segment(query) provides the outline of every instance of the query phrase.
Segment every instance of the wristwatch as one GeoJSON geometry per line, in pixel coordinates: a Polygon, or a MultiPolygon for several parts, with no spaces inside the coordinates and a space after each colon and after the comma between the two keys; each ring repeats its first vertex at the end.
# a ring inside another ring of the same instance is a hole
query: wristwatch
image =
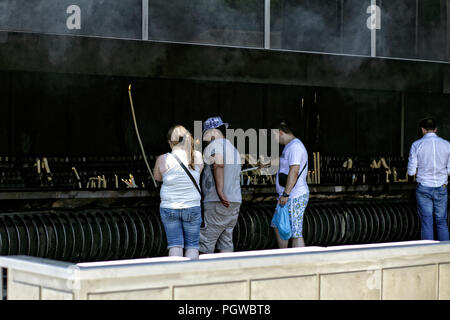
{"type": "Polygon", "coordinates": [[[289,198],[289,194],[287,194],[284,190],[282,196],[283,197],[289,198]]]}

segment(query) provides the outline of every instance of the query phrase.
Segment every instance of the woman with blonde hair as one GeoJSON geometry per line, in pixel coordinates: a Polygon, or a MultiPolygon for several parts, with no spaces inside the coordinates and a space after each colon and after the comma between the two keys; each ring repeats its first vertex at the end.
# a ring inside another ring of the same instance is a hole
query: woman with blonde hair
{"type": "Polygon", "coordinates": [[[202,154],[194,149],[194,140],[190,132],[180,125],[177,125],[170,128],[167,137],[171,152],[159,156],[155,163],[154,174],[155,179],[162,182],[160,193],[161,200],[160,209],[160,214],[166,234],[168,244],[169,256],[183,256],[193,259],[198,259],[199,253],[199,247],[200,227],[202,222],[200,202],[201,200],[201,192],[199,184],[200,176],[203,166],[202,154]]]}

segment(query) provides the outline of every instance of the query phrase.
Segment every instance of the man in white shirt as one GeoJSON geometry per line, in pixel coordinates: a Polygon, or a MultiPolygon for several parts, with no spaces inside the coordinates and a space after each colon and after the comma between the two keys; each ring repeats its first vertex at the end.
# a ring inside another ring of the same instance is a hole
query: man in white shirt
{"type": "Polygon", "coordinates": [[[437,129],[436,121],[430,117],[421,121],[419,125],[423,135],[423,137],[412,144],[408,161],[408,176],[415,176],[418,183],[416,189],[416,196],[418,212],[421,222],[421,238],[424,240],[434,240],[434,230],[433,217],[436,224],[437,238],[440,242],[449,240],[449,232],[447,222],[447,212],[448,194],[447,190],[448,180],[448,175],[450,175],[450,143],[446,140],[441,138],[436,135],[437,129]]]}
{"type": "MultiPolygon", "coordinates": [[[[279,170],[276,177],[276,190],[279,195],[278,203],[283,206],[287,204],[290,216],[292,236],[291,234],[292,247],[300,247],[305,246],[303,235],[303,220],[304,214],[309,198],[309,189],[306,180],[308,169],[308,154],[306,149],[302,142],[295,136],[288,121],[286,120],[281,120],[272,126],[272,129],[279,129],[278,142],[284,146],[280,159],[279,170]]],[[[279,248],[288,248],[289,241],[281,238],[277,228],[273,224],[279,248]]]]}

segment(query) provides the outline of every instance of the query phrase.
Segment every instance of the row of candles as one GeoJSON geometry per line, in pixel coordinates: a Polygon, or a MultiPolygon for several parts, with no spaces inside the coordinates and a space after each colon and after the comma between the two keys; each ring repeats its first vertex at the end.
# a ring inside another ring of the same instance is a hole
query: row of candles
{"type": "MultiPolygon", "coordinates": [[[[41,188],[74,189],[112,189],[147,188],[151,182],[150,177],[143,160],[142,156],[80,157],[57,157],[15,158],[0,156],[0,188],[41,188]]],[[[406,171],[406,160],[399,157],[380,157],[376,158],[321,156],[319,152],[312,152],[308,166],[307,177],[307,183],[311,185],[329,184],[363,184],[396,183],[408,182],[406,171]]],[[[251,156],[245,155],[241,175],[241,186],[275,186],[276,175],[263,172],[267,166],[254,166],[255,161],[249,161],[251,156]]],[[[153,165],[156,159],[156,155],[151,155],[146,158],[153,165]]]]}
{"type": "MultiPolygon", "coordinates": [[[[142,156],[124,157],[115,157],[52,157],[22,158],[0,157],[0,188],[5,189],[33,189],[37,188],[71,190],[76,189],[113,189],[136,188],[145,188],[148,183],[148,173],[146,169],[143,165],[142,156]]],[[[156,156],[150,156],[149,160],[154,161],[156,156]]]]}
{"type": "MultiPolygon", "coordinates": [[[[312,156],[310,156],[306,178],[307,184],[312,185],[319,185],[323,184],[330,185],[342,184],[346,185],[365,184],[404,183],[415,181],[415,177],[408,178],[406,166],[407,166],[407,159],[400,157],[361,157],[355,156],[351,157],[339,156],[321,156],[319,152],[312,152],[312,156]]],[[[241,186],[256,185],[275,185],[275,175],[269,176],[265,175],[261,170],[252,169],[250,164],[245,163],[243,168],[250,167],[250,169],[244,169],[241,175],[241,186]]]]}

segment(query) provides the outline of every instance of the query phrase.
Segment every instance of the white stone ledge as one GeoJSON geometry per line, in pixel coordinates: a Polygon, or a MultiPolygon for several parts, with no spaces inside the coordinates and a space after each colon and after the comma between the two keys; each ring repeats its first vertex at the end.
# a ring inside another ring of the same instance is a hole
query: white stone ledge
{"type": "Polygon", "coordinates": [[[442,298],[450,297],[450,286],[445,285],[450,277],[450,242],[426,241],[410,241],[405,242],[325,247],[311,247],[210,254],[201,255],[199,261],[180,257],[165,257],[81,263],[75,264],[23,256],[0,257],[0,266],[8,269],[8,288],[17,294],[10,294],[15,298],[21,297],[17,290],[25,288],[27,281],[35,297],[49,297],[56,293],[62,297],[72,297],[76,299],[96,298],[100,299],[129,297],[173,299],[189,297],[189,290],[193,290],[192,298],[207,299],[219,299],[236,296],[246,300],[255,297],[265,298],[278,297],[270,292],[280,284],[290,286],[288,298],[324,299],[339,298],[339,291],[334,288],[341,286],[348,296],[360,295],[365,298],[404,297],[414,293],[417,297],[442,298]],[[376,287],[367,289],[367,283],[375,281],[376,287]],[[354,294],[345,284],[356,287],[354,294]],[[38,290],[35,288],[48,288],[56,292],[38,290]],[[309,293],[302,286],[308,287],[313,293],[309,293]]]}
{"type": "Polygon", "coordinates": [[[361,260],[369,261],[395,257],[399,258],[412,255],[429,255],[441,252],[450,254],[450,242],[444,242],[424,240],[420,241],[411,241],[392,243],[383,243],[326,247],[312,247],[260,250],[239,252],[207,254],[201,255],[199,261],[181,257],[164,257],[80,263],[76,264],[28,256],[0,256],[0,266],[28,272],[38,272],[44,275],[49,275],[59,277],[74,277],[74,270],[80,279],[91,279],[150,274],[154,275],[180,272],[180,267],[185,272],[199,272],[211,269],[224,270],[238,268],[246,268],[265,267],[279,265],[326,263],[345,261],[346,262],[361,260]]]}

